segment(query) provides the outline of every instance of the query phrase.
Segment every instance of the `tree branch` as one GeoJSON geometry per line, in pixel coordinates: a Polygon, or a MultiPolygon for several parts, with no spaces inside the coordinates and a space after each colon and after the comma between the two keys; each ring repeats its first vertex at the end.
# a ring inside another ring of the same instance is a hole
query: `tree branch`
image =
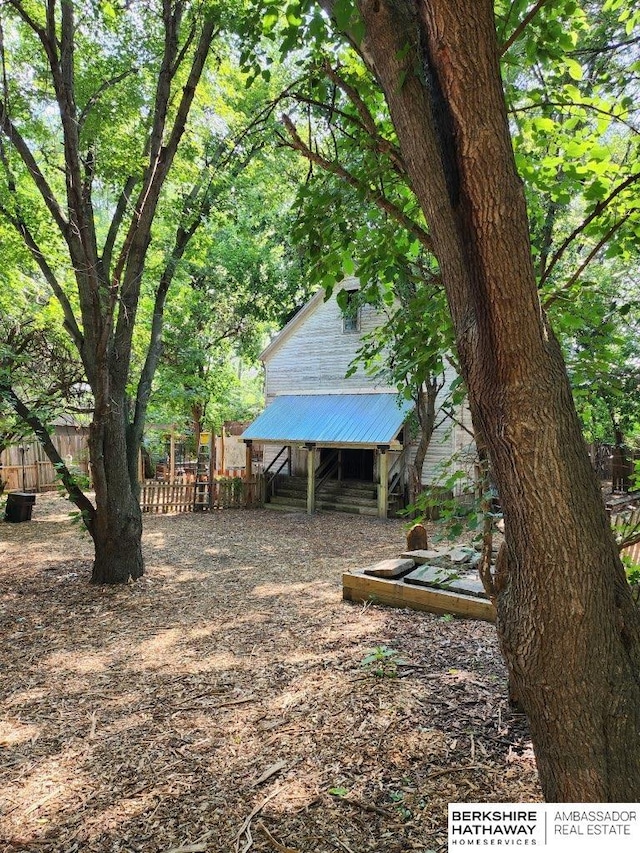
{"type": "MultiPolygon", "coordinates": [[[[204,21],[187,80],[185,84],[167,144],[163,149],[156,163],[153,158],[136,208],[137,214],[132,223],[114,273],[114,279],[117,284],[124,270],[125,278],[121,286],[121,307],[118,317],[116,335],[124,344],[125,351],[129,349],[133,331],[133,320],[139,292],[144,261],[150,238],[150,231],[159,196],[166,177],[172,164],[185,129],[189,113],[215,33],[215,23],[212,16],[204,21]]],[[[127,359],[122,359],[123,351],[120,362],[124,364],[127,359]]]]}
{"type": "Polygon", "coordinates": [[[545,271],[541,276],[539,283],[540,288],[548,279],[552,271],[573,241],[587,228],[589,224],[603,212],[619,194],[632,185],[640,178],[640,174],[632,174],[612,191],[607,198],[597,203],[592,211],[579,226],[574,229],[558,248],[552,257],[545,271]]]}
{"type": "Polygon", "coordinates": [[[47,0],[45,13],[46,21],[44,28],[28,14],[20,0],[10,0],[12,6],[37,36],[48,60],[62,126],[67,200],[69,219],[65,217],[58,201],[39,168],[26,142],[12,125],[4,106],[0,109],[0,126],[22,159],[64,239],[67,245],[77,280],[86,282],[88,287],[79,286],[80,303],[86,330],[90,329],[92,316],[97,326],[100,318],[100,298],[97,277],[97,253],[95,243],[95,231],[89,206],[85,209],[76,109],[74,97],[74,10],[71,2],[61,2],[60,26],[61,34],[59,44],[56,33],[56,0],[47,0]]]}
{"type": "MultiPolygon", "coordinates": [[[[155,298],[149,347],[138,385],[132,429],[134,434],[141,436],[153,378],[162,350],[162,329],[166,297],[178,266],[191,240],[210,212],[218,193],[213,191],[210,180],[200,204],[192,213],[190,223],[177,229],[175,241],[159,283],[155,298]]],[[[184,203],[184,214],[194,207],[203,182],[197,182],[192,188],[184,203]]],[[[255,152],[251,151],[231,170],[229,177],[234,178],[247,166],[255,152]]]]}
{"type": "Polygon", "coordinates": [[[500,52],[500,56],[503,56],[512,45],[520,36],[538,12],[549,0],[538,0],[525,16],[502,46],[500,52]]]}
{"type": "Polygon", "coordinates": [[[15,150],[26,167],[65,241],[69,244],[69,224],[63,213],[56,197],[39,167],[27,143],[20,133],[10,120],[6,111],[4,102],[0,100],[0,129],[15,150]]]}
{"type": "Polygon", "coordinates": [[[65,293],[48,263],[42,251],[24,221],[11,215],[4,206],[0,204],[0,213],[15,229],[19,233],[25,244],[41,271],[45,279],[62,307],[65,319],[65,325],[79,352],[82,356],[84,340],[82,333],[78,325],[71,305],[65,293]]]}
{"type": "Polygon", "coordinates": [[[128,177],[118,199],[103,248],[101,261],[105,276],[109,281],[111,278],[111,268],[114,246],[128,206],[130,202],[132,193],[140,178],[132,175],[128,177]]]}
{"type": "Polygon", "coordinates": [[[18,14],[27,25],[41,40],[46,37],[46,32],[44,28],[36,22],[34,18],[31,17],[25,9],[22,2],[19,0],[8,0],[10,6],[14,8],[18,14]]]}
{"type": "Polygon", "coordinates": [[[379,207],[391,216],[420,242],[427,251],[434,251],[430,235],[394,204],[364,183],[343,167],[325,158],[318,153],[313,151],[301,138],[297,132],[293,123],[288,115],[282,115],[282,121],[290,137],[290,141],[283,139],[283,143],[303,154],[311,163],[315,163],[325,170],[339,177],[352,187],[363,193],[368,200],[379,207]]]}
{"type": "Polygon", "coordinates": [[[590,252],[574,273],[561,288],[553,293],[544,301],[543,306],[545,310],[555,303],[562,293],[567,291],[580,277],[588,265],[598,253],[607,243],[615,233],[630,217],[632,213],[628,213],[611,226],[590,252]]]}
{"type": "Polygon", "coordinates": [[[52,463],[69,494],[69,498],[79,509],[88,532],[91,534],[96,514],[95,508],[91,502],[81,490],[52,441],[48,431],[46,427],[34,412],[29,409],[25,403],[21,400],[13,389],[5,385],[2,389],[8,398],[12,407],[21,419],[33,430],[41,444],[47,456],[52,463]]]}
{"type": "Polygon", "coordinates": [[[85,105],[80,112],[77,121],[79,131],[81,130],[91,110],[99,100],[102,94],[110,88],[116,85],[120,82],[133,74],[138,73],[138,69],[134,67],[123,72],[103,82],[94,93],[90,96],[85,105]]]}
{"type": "Polygon", "coordinates": [[[586,102],[578,103],[570,100],[554,101],[545,100],[536,103],[510,108],[509,113],[513,115],[534,110],[538,111],[541,107],[574,108],[602,115],[625,126],[636,135],[640,135],[640,131],[629,121],[609,109],[605,109],[586,102]]]}
{"type": "Polygon", "coordinates": [[[376,122],[367,105],[356,89],[345,80],[327,61],[324,65],[324,69],[329,79],[344,92],[355,107],[361,119],[363,127],[375,142],[376,150],[388,155],[396,170],[407,179],[407,172],[401,153],[398,148],[380,134],[376,122]]]}

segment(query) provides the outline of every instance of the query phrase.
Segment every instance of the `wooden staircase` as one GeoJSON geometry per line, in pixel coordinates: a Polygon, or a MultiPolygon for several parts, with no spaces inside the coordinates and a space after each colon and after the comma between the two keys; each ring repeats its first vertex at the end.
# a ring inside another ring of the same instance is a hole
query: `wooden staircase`
{"type": "MultiPolygon", "coordinates": [[[[337,511],[355,514],[378,516],[377,500],[377,484],[351,480],[326,479],[316,491],[316,509],[323,511],[337,511]]],[[[306,477],[280,476],[274,481],[274,493],[269,502],[265,503],[265,508],[289,511],[306,512],[307,488],[306,477]]]]}

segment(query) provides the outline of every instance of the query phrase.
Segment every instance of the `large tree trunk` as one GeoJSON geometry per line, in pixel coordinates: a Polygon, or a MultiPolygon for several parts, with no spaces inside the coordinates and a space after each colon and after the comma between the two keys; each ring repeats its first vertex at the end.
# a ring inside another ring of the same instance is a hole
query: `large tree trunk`
{"type": "Polygon", "coordinates": [[[504,509],[506,543],[496,581],[499,637],[516,691],[528,716],[543,790],[548,801],[634,801],[640,799],[640,625],[580,430],[560,349],[541,311],[532,264],[523,187],[515,168],[500,77],[492,4],[487,0],[360,0],[366,35],[360,49],[385,91],[411,181],[429,223],[455,327],[457,346],[473,416],[484,436],[504,509]]]}
{"type": "Polygon", "coordinates": [[[93,422],[90,430],[89,445],[93,479],[96,496],[96,511],[90,532],[95,546],[95,557],[91,579],[93,583],[106,584],[126,583],[142,576],[144,569],[141,541],[142,531],[142,520],[137,479],[137,447],[128,446],[127,426],[121,408],[93,422]]]}

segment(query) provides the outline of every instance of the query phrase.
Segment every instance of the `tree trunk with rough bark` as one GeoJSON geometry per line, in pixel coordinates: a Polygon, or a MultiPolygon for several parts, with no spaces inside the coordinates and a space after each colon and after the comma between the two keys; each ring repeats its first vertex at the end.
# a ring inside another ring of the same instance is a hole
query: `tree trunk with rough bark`
{"type": "Polygon", "coordinates": [[[540,306],[532,263],[523,186],[515,167],[502,89],[492,4],[487,0],[359,0],[366,35],[359,48],[385,92],[411,182],[429,224],[455,327],[457,347],[474,420],[483,434],[504,510],[506,544],[501,552],[495,579],[499,637],[512,681],[528,717],[543,791],[547,801],[637,801],[640,797],[640,624],[582,437],[561,352],[540,306]]]}
{"type": "Polygon", "coordinates": [[[127,425],[121,411],[112,410],[108,415],[94,420],[90,427],[89,444],[97,511],[90,531],[95,547],[95,556],[92,573],[92,583],[103,584],[126,583],[142,576],[144,569],[141,540],[142,534],[142,516],[139,501],[139,488],[137,478],[137,443],[127,444],[127,425]]]}

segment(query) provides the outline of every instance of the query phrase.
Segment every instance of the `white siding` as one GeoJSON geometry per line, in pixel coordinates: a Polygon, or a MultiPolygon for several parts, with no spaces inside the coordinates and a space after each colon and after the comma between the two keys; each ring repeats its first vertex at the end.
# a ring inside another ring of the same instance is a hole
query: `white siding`
{"type": "MultiPolygon", "coordinates": [[[[471,454],[470,449],[473,444],[471,436],[457,423],[437,410],[448,395],[450,386],[457,375],[453,367],[447,365],[445,372],[445,384],[436,401],[436,426],[423,465],[421,480],[422,486],[441,483],[443,479],[452,474],[459,468],[466,469],[469,481],[473,479],[473,465],[468,465],[467,461],[471,454]]],[[[455,413],[456,420],[470,428],[470,414],[467,405],[460,405],[455,413]]],[[[409,465],[415,457],[415,447],[409,452],[409,465]]],[[[464,482],[458,482],[457,487],[462,488],[464,482]]]]}
{"type": "Polygon", "coordinates": [[[449,419],[445,419],[434,431],[424,462],[421,481],[423,485],[429,485],[443,478],[443,467],[451,458],[453,451],[453,433],[455,432],[449,419]]]}
{"type": "Polygon", "coordinates": [[[476,483],[476,461],[477,457],[470,411],[469,406],[463,403],[456,414],[461,426],[456,426],[454,437],[454,451],[456,455],[456,468],[466,471],[466,479],[457,483],[457,494],[461,493],[463,488],[467,489],[472,484],[476,483]]]}
{"type": "Polygon", "coordinates": [[[352,392],[390,389],[367,376],[361,366],[347,379],[346,374],[361,344],[361,336],[371,331],[380,323],[380,315],[370,306],[361,306],[359,313],[359,330],[355,332],[343,332],[343,316],[334,296],[328,301],[319,301],[314,311],[308,313],[298,326],[293,326],[290,333],[284,332],[282,342],[265,357],[266,375],[266,397],[268,403],[277,395],[290,393],[313,392],[352,392]]]}
{"type": "MultiPolygon", "coordinates": [[[[360,391],[384,391],[395,390],[366,375],[361,365],[348,380],[346,374],[361,344],[362,336],[376,328],[380,322],[380,315],[370,306],[362,306],[359,310],[358,331],[343,332],[343,315],[334,294],[329,300],[315,299],[299,320],[295,318],[268,348],[264,358],[265,368],[265,394],[267,405],[278,395],[297,393],[352,393],[360,391]]],[[[292,452],[292,474],[306,474],[306,450],[293,447],[292,452]]],[[[280,445],[264,445],[264,467],[266,468],[282,449],[280,445]]],[[[340,286],[348,288],[357,284],[356,279],[348,279],[340,286]]]]}
{"type": "MultiPolygon", "coordinates": [[[[266,404],[270,403],[276,395],[302,393],[347,393],[395,390],[366,375],[361,365],[348,380],[345,376],[361,344],[362,336],[376,328],[384,318],[370,306],[361,306],[359,314],[359,327],[357,332],[343,332],[343,316],[334,294],[330,300],[324,302],[321,297],[312,300],[269,346],[264,355],[266,404]]],[[[422,485],[428,485],[441,478],[443,464],[470,442],[469,436],[448,418],[437,417],[439,424],[434,432],[422,470],[422,485]]],[[[293,474],[305,473],[306,455],[304,449],[292,448],[293,474]]],[[[264,445],[264,464],[266,468],[281,450],[280,446],[264,445]]],[[[443,400],[456,373],[449,365],[446,370],[446,385],[438,399],[443,400]]],[[[358,283],[355,279],[348,279],[340,285],[347,288],[358,283]]],[[[468,411],[465,406],[459,414],[468,422],[468,411]]],[[[409,455],[412,460],[415,450],[410,448],[409,455]]],[[[451,472],[458,466],[454,464],[448,467],[451,472]]]]}

